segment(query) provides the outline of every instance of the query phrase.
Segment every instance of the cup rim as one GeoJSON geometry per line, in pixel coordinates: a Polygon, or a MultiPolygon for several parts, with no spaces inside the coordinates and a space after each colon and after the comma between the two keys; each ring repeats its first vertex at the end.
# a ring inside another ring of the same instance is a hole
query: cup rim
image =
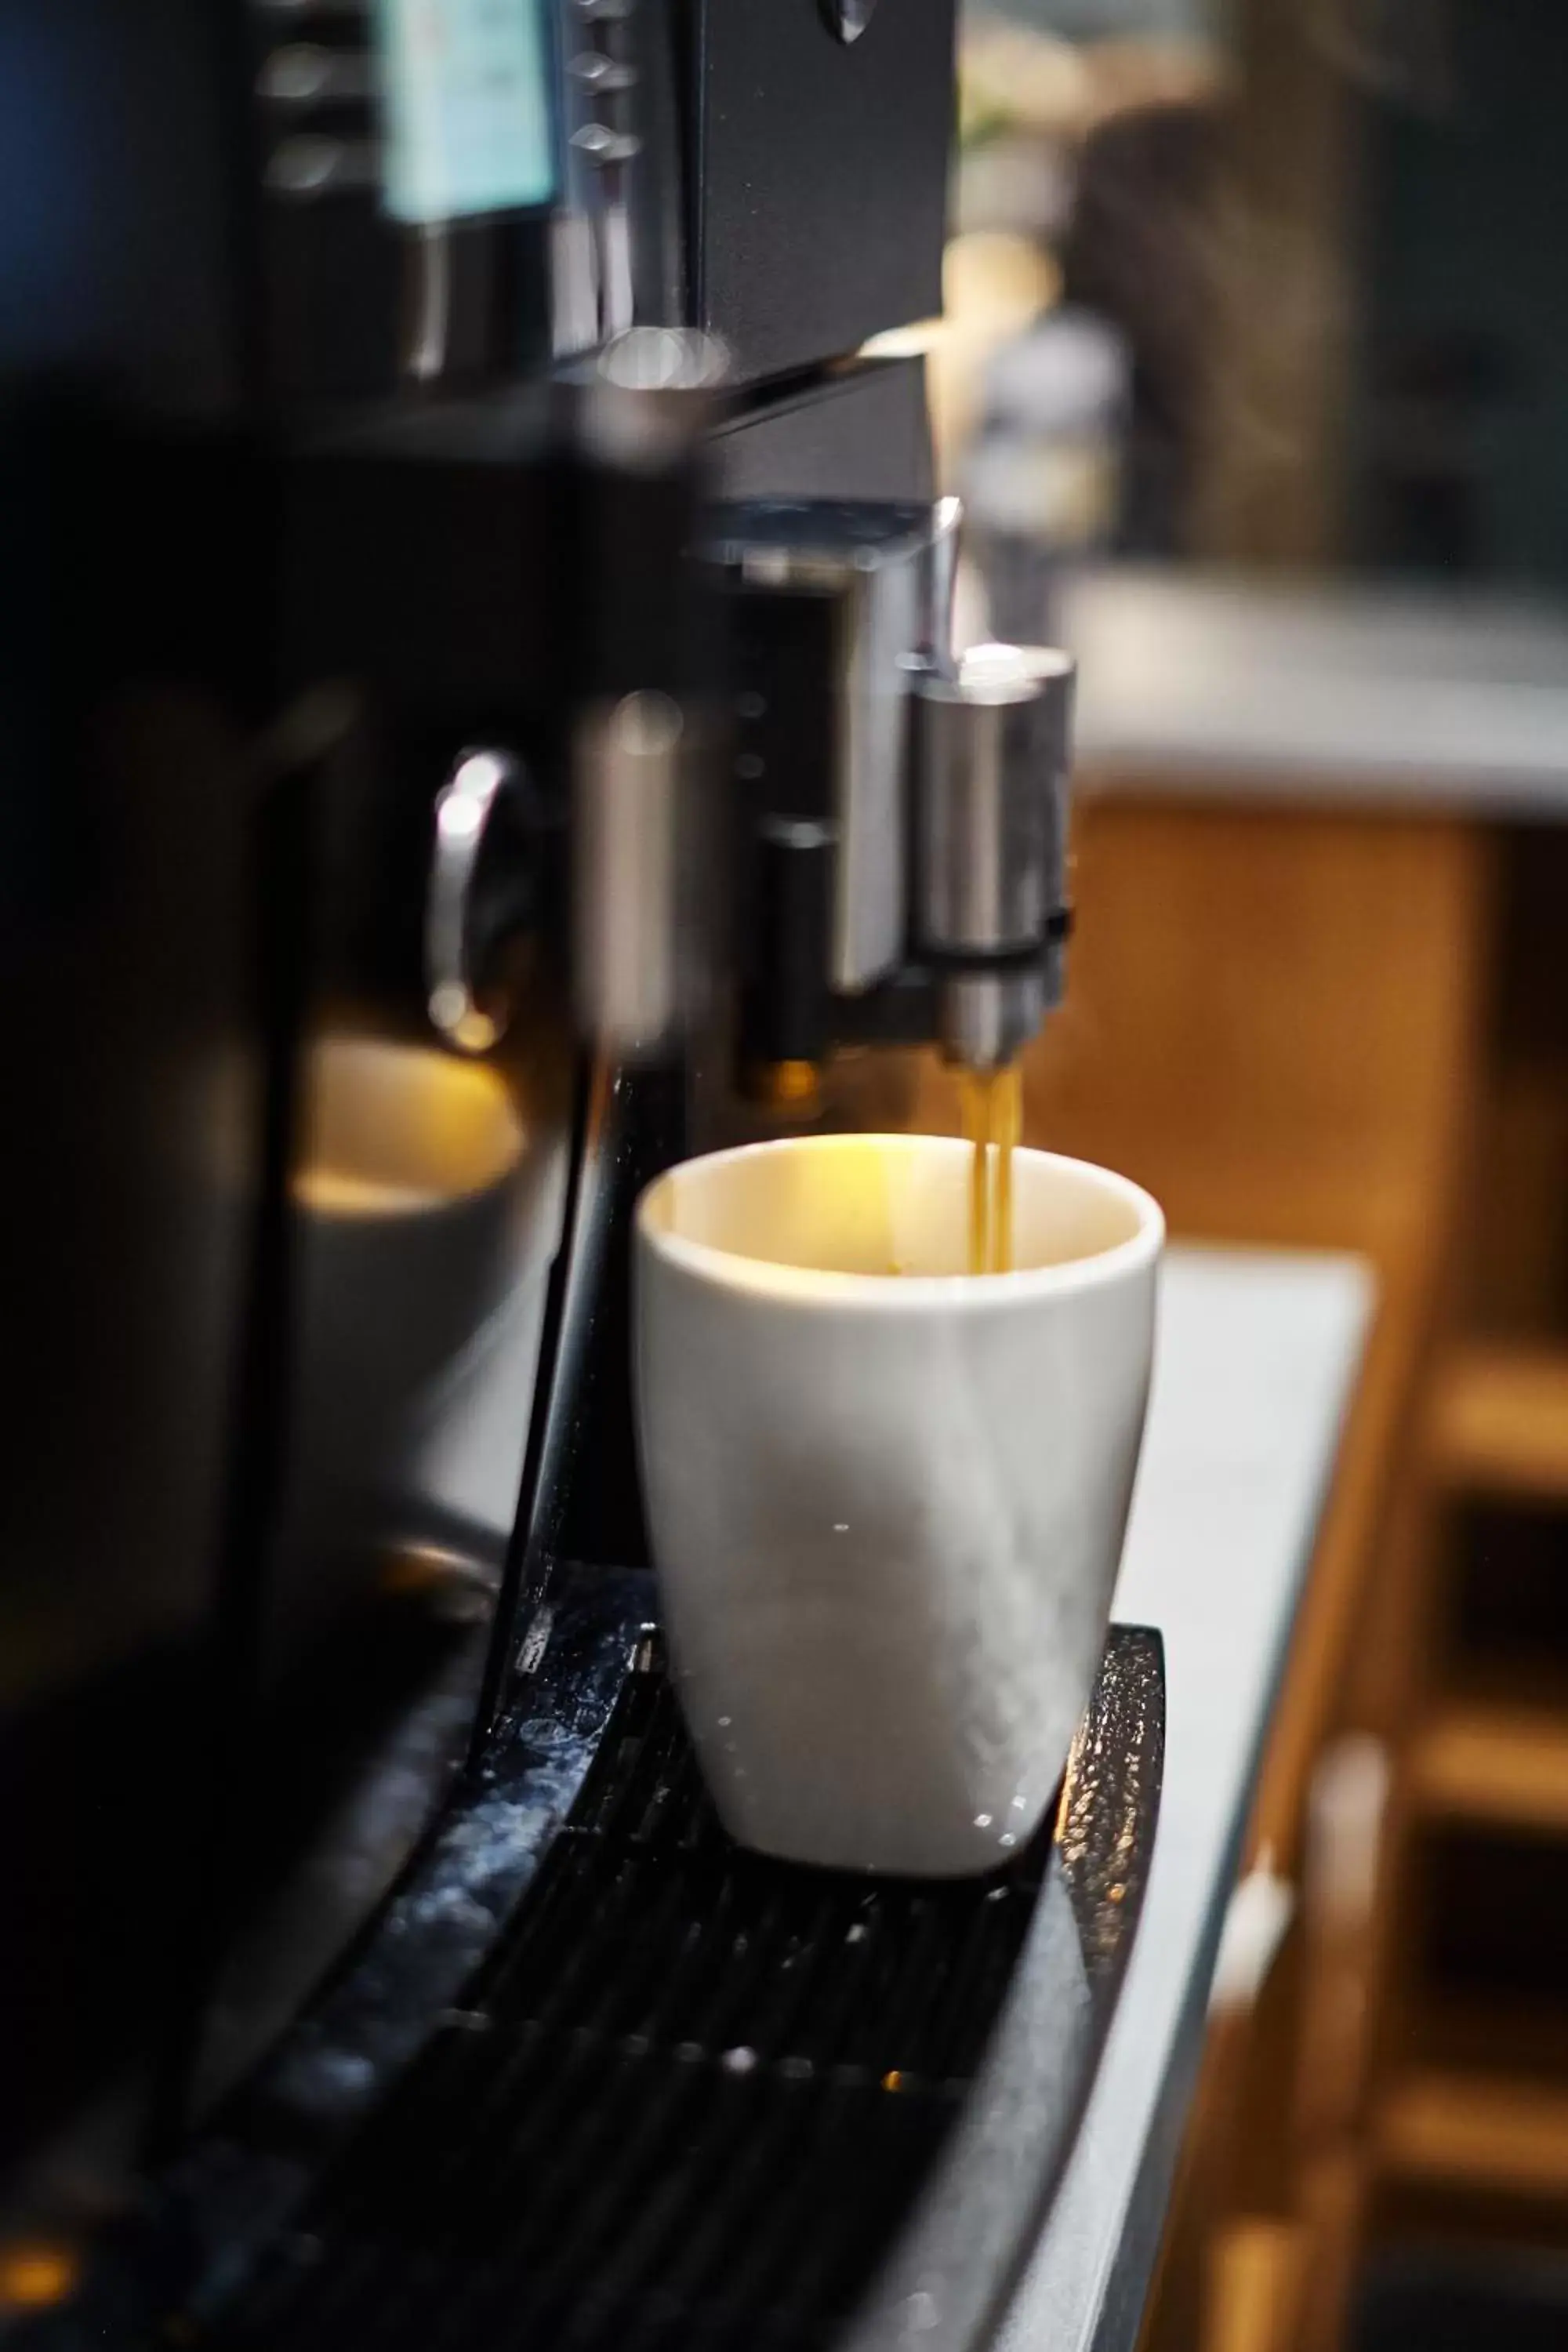
{"type": "Polygon", "coordinates": [[[853,1132],[772,1138],[694,1156],[668,1169],[646,1184],[635,1205],[635,1231],[639,1246],[715,1286],[741,1290],[781,1303],[826,1308],[849,1305],[897,1314],[944,1304],[994,1308],[1094,1289],[1123,1278],[1158,1259],[1165,1236],[1164,1214],[1152,1196],[1131,1180],[1089,1160],[1021,1145],[1014,1148],[1018,1156],[1033,1162],[1048,1162],[1090,1178],[1132,1209],[1138,1228],[1128,1239],[1104,1250],[1049,1265],[1006,1272],[893,1275],[788,1265],[658,1229],[649,1223],[649,1208],[660,1187],[693,1163],[720,1164],[804,1147],[816,1150],[891,1143],[904,1149],[931,1145],[963,1152],[973,1148],[961,1138],[910,1132],[853,1132]]]}

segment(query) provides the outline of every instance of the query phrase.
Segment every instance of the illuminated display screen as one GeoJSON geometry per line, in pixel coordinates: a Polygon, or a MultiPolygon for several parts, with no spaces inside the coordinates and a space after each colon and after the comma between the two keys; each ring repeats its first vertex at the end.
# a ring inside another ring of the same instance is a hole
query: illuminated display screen
{"type": "Polygon", "coordinates": [[[397,220],[419,225],[543,205],[555,192],[544,0],[376,0],[375,26],[384,100],[384,196],[386,208],[397,220]]]}

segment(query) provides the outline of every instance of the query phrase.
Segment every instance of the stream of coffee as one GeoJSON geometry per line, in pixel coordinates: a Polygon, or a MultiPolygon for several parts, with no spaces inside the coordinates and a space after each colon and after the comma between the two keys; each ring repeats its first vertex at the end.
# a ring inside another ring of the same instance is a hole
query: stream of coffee
{"type": "Polygon", "coordinates": [[[993,1071],[965,1073],[962,1079],[963,1133],[973,1148],[970,1190],[968,1269],[971,1274],[1013,1270],[1012,1152],[1021,1135],[1022,1113],[1021,1073],[1016,1062],[993,1071]]]}

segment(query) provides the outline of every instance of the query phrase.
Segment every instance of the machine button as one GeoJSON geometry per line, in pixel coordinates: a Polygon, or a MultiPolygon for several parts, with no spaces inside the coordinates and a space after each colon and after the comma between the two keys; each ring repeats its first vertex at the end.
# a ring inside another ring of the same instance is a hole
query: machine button
{"type": "Polygon", "coordinates": [[[856,41],[865,30],[874,11],[877,0],[822,0],[823,13],[830,27],[844,43],[847,44],[856,41]]]}
{"type": "Polygon", "coordinates": [[[568,74],[596,96],[623,92],[636,86],[638,78],[636,67],[596,51],[587,51],[572,58],[567,68],[568,74]]]}
{"type": "Polygon", "coordinates": [[[380,151],[374,143],[302,135],[283,141],[273,152],[266,167],[266,184],[270,194],[294,202],[310,202],[327,195],[356,192],[378,184],[380,174],[380,151]]]}
{"type": "Polygon", "coordinates": [[[595,121],[586,124],[573,134],[571,144],[595,166],[605,167],[629,163],[640,152],[641,141],[633,134],[616,132],[605,124],[595,121]]]}
{"type": "Polygon", "coordinates": [[[276,49],[264,60],[258,77],[258,94],[269,103],[302,109],[339,101],[363,101],[373,94],[374,82],[369,57],[361,52],[332,49],[310,43],[293,43],[276,49]]]}

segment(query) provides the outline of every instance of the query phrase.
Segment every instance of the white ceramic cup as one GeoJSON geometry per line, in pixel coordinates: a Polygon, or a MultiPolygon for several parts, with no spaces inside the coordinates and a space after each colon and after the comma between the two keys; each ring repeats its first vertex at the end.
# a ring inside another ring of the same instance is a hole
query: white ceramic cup
{"type": "Polygon", "coordinates": [[[850,1135],[762,1143],[679,1164],[643,1193],[637,1219],[637,1393],[645,1499],[677,1684],[710,1790],[728,1829],[747,1846],[812,1864],[938,1877],[985,1871],[1026,1843],[1052,1796],[1102,1649],[1143,1424],[1163,1223],[1156,1202],[1128,1181],[1083,1162],[1022,1149],[1014,1154],[1014,1273],[967,1275],[969,1145],[948,1138],[850,1135]]]}

